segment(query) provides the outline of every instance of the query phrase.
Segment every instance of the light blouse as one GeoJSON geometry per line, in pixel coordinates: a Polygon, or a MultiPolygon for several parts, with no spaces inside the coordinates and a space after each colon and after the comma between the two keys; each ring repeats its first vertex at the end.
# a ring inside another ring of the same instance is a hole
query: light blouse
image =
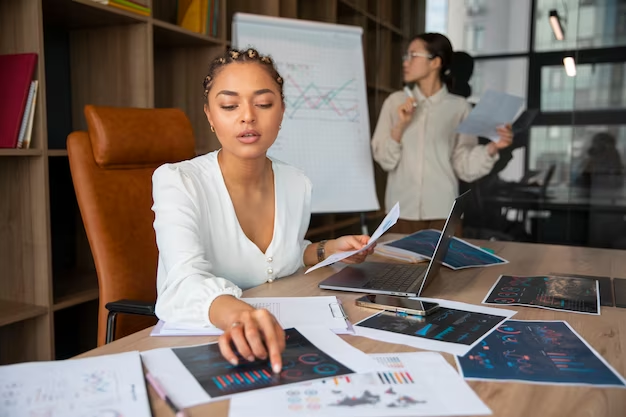
{"type": "Polygon", "coordinates": [[[454,199],[458,196],[458,178],[467,182],[471,182],[489,173],[498,159],[498,154],[490,157],[486,145],[478,145],[478,137],[456,133],[457,127],[469,114],[471,107],[465,98],[449,93],[445,86],[427,99],[416,85],[412,92],[417,101],[417,107],[411,120],[402,135],[400,143],[391,138],[391,131],[398,118],[397,109],[407,98],[403,91],[393,93],[384,101],[372,141],[373,157],[388,174],[385,201],[386,211],[390,210],[396,202],[400,202],[401,218],[408,220],[431,220],[447,218],[454,199]]]}
{"type": "Polygon", "coordinates": [[[162,320],[201,327],[213,326],[209,319],[209,308],[216,297],[226,294],[240,298],[243,290],[292,274],[303,265],[304,250],[312,242],[303,239],[310,223],[311,183],[301,170],[277,160],[271,160],[274,175],[275,207],[274,233],[270,244],[264,254],[246,235],[240,225],[217,159],[219,150],[187,161],[162,165],[153,173],[154,226],[159,254],[158,262],[156,315],[162,320]]]}

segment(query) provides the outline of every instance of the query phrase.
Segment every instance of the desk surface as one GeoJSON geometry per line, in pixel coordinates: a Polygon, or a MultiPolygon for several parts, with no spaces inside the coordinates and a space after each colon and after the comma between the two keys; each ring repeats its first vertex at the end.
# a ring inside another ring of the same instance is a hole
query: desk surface
{"type": "MultiPolygon", "coordinates": [[[[426,291],[425,296],[479,304],[500,274],[533,275],[547,274],[551,271],[614,277],[626,276],[626,257],[623,251],[601,249],[504,242],[490,242],[472,241],[477,244],[494,249],[497,254],[511,261],[508,265],[453,271],[443,267],[439,277],[426,291]]],[[[626,416],[626,390],[613,388],[594,388],[469,381],[469,384],[491,409],[494,416],[521,417],[537,415],[555,416],[626,416]]],[[[584,338],[622,375],[626,375],[626,309],[603,307],[601,316],[566,313],[535,308],[506,306],[519,312],[513,319],[532,320],[566,320],[584,338]]],[[[245,291],[244,297],[335,295],[341,299],[352,322],[356,322],[372,314],[373,310],[355,306],[354,301],[361,294],[321,290],[316,285],[332,273],[332,268],[322,268],[306,275],[298,274],[245,291]]],[[[216,337],[149,337],[150,328],[81,355],[83,357],[137,350],[141,351],[162,347],[198,344],[215,341],[216,337]]],[[[385,343],[355,336],[341,335],[345,341],[367,353],[406,352],[419,350],[408,346],[385,343]]],[[[228,404],[226,400],[196,407],[189,411],[192,416],[227,416],[228,404]]],[[[149,389],[155,417],[171,417],[170,409],[149,389]]],[[[453,355],[444,354],[449,363],[454,364],[453,355]]],[[[373,255],[372,260],[384,260],[373,255]]]]}

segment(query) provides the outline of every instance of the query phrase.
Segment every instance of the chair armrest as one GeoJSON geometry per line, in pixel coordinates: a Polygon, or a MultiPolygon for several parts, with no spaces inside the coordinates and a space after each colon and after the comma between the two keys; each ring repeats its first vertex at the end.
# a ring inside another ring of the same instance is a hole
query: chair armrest
{"type": "Polygon", "coordinates": [[[135,300],[122,299],[117,301],[107,303],[105,306],[110,313],[116,313],[131,314],[140,315],[155,316],[155,303],[135,300]]]}
{"type": "Polygon", "coordinates": [[[117,301],[106,303],[105,308],[109,311],[107,319],[106,338],[105,343],[111,343],[114,339],[117,313],[150,316],[155,316],[155,303],[135,300],[122,299],[117,301]]]}

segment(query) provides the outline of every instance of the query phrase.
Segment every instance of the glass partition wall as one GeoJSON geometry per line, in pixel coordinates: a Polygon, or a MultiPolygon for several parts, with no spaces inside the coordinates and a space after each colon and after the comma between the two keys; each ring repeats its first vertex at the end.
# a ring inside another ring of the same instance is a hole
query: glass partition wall
{"type": "Polygon", "coordinates": [[[472,237],[626,249],[626,190],[624,165],[626,161],[626,0],[426,0],[426,30],[445,33],[450,39],[455,50],[468,52],[474,59],[474,71],[469,83],[473,90],[468,100],[476,102],[486,90],[493,89],[524,97],[527,109],[537,110],[531,128],[516,132],[513,148],[504,151],[492,173],[479,181],[461,186],[474,189],[474,199],[464,221],[464,236],[472,237]],[[557,39],[550,19],[557,21],[563,33],[562,39],[557,39]],[[564,58],[573,59],[575,72],[566,72],[564,58]]]}

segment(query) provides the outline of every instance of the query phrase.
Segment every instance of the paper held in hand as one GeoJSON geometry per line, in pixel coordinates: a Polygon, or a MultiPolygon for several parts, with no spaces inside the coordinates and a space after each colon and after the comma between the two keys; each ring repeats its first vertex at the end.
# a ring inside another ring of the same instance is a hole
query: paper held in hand
{"type": "Polygon", "coordinates": [[[457,133],[467,134],[484,137],[494,141],[499,141],[499,136],[495,128],[508,124],[512,124],[521,111],[524,103],[524,99],[520,97],[492,90],[487,90],[482,96],[477,104],[463,121],[459,125],[457,129],[457,133]]]}
{"type": "Polygon", "coordinates": [[[396,223],[399,217],[400,211],[399,203],[396,203],[383,220],[371,237],[367,245],[358,250],[335,253],[307,270],[305,274],[322,267],[327,266],[342,260],[360,252],[365,251],[375,243],[377,239],[381,237],[386,231],[396,223]]]}

